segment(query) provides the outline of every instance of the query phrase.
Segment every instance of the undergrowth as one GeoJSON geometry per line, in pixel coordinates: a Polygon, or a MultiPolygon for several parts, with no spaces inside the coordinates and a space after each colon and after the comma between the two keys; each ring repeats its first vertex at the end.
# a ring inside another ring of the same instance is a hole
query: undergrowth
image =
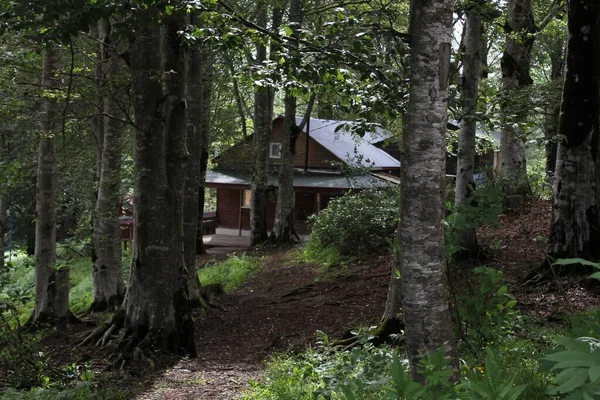
{"type": "MultiPolygon", "coordinates": [[[[34,304],[35,265],[33,256],[29,256],[23,251],[17,251],[13,253],[12,260],[6,265],[5,270],[1,277],[0,294],[0,300],[6,300],[10,298],[18,298],[18,316],[22,323],[30,317],[34,304]]],[[[69,247],[59,245],[57,251],[57,266],[70,266],[70,296],[69,301],[71,311],[77,314],[82,314],[87,312],[93,300],[92,262],[85,246],[69,247]]],[[[130,256],[124,251],[123,258],[123,281],[128,282],[131,261],[130,256]]]]}
{"type": "Polygon", "coordinates": [[[402,350],[384,346],[376,349],[368,340],[369,330],[358,336],[360,345],[347,350],[330,347],[327,340],[321,340],[317,347],[300,354],[280,354],[272,357],[267,363],[266,371],[258,381],[251,382],[251,388],[243,395],[245,400],[355,400],[472,399],[517,400],[521,399],[536,400],[563,398],[589,400],[600,398],[600,312],[589,312],[581,316],[571,317],[568,328],[542,327],[535,325],[515,309],[516,302],[503,283],[502,272],[483,267],[476,270],[472,286],[465,295],[457,297],[455,325],[459,336],[460,373],[456,382],[447,380],[452,372],[442,350],[423,357],[417,368],[427,382],[422,384],[412,380],[406,357],[402,350]]]}
{"type": "Polygon", "coordinates": [[[198,271],[198,278],[203,286],[214,284],[221,284],[226,292],[231,292],[245,283],[250,276],[261,268],[262,264],[259,258],[249,256],[245,254],[239,255],[233,254],[227,260],[206,266],[198,271]]]}

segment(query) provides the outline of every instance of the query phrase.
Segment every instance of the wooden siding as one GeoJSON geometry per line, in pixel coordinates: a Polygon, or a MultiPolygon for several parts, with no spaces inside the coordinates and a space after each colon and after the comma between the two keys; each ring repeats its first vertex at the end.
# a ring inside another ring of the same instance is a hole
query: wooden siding
{"type": "MultiPolygon", "coordinates": [[[[234,229],[239,229],[239,218],[241,190],[219,188],[217,191],[217,226],[221,228],[234,229]]],[[[317,199],[320,198],[320,209],[324,209],[332,198],[339,197],[330,195],[304,192],[296,192],[295,196],[296,206],[296,218],[295,229],[298,234],[308,234],[307,218],[318,211],[318,203],[317,199]]],[[[276,208],[276,198],[277,194],[275,190],[269,190],[267,196],[266,210],[267,230],[272,231],[274,224],[276,208]]],[[[242,210],[242,230],[250,230],[250,210],[246,208],[242,210]]]]}
{"type": "MultiPolygon", "coordinates": [[[[252,160],[252,146],[253,138],[251,135],[242,142],[235,145],[214,160],[222,168],[229,168],[238,169],[242,167],[250,165],[252,160]]],[[[333,154],[313,139],[309,137],[308,146],[308,163],[307,167],[311,169],[337,169],[330,163],[333,161],[341,161],[333,154]]],[[[306,133],[303,131],[296,140],[294,162],[296,168],[305,168],[306,143],[307,137],[306,133]]],[[[274,119],[270,143],[281,143],[283,132],[283,118],[274,119]]],[[[268,164],[272,167],[276,167],[280,165],[280,159],[274,158],[268,158],[268,164]]]]}

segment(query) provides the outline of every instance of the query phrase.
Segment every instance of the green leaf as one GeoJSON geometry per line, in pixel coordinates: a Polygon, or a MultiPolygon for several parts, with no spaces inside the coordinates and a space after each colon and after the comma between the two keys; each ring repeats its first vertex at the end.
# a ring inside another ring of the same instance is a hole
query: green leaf
{"type": "Polygon", "coordinates": [[[349,386],[345,385],[344,385],[340,387],[342,391],[346,400],[357,400],[357,398],[356,396],[350,388],[349,386]]]}
{"type": "Polygon", "coordinates": [[[553,366],[552,370],[559,369],[578,367],[588,367],[597,366],[599,359],[592,354],[576,351],[560,351],[562,352],[553,353],[543,358],[546,360],[556,362],[557,364],[553,366]]]}
{"type": "Polygon", "coordinates": [[[596,268],[600,268],[600,263],[598,263],[590,261],[580,258],[571,258],[567,259],[559,259],[554,262],[553,265],[570,265],[579,264],[587,266],[591,266],[596,268]]]}
{"type": "Polygon", "coordinates": [[[555,381],[558,386],[556,390],[560,393],[568,393],[583,385],[587,381],[588,375],[586,369],[582,368],[570,368],[563,371],[555,377],[555,381]]]}
{"type": "Polygon", "coordinates": [[[172,14],[174,10],[174,6],[170,5],[167,5],[165,8],[165,13],[168,15],[172,15],[172,14]]]}
{"type": "Polygon", "coordinates": [[[589,369],[588,374],[590,378],[590,381],[593,383],[600,378],[600,365],[595,365],[589,369]]]}
{"type": "Polygon", "coordinates": [[[594,279],[600,280],[600,272],[596,272],[589,276],[589,278],[594,279]]]}

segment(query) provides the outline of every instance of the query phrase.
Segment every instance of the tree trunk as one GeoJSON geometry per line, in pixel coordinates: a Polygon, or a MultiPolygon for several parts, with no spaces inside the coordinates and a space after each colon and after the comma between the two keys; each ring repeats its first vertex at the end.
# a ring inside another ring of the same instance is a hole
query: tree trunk
{"type": "Polygon", "coordinates": [[[600,170],[599,93],[598,66],[599,48],[598,5],[596,1],[588,0],[568,2],[568,33],[567,56],[559,132],[566,139],[559,143],[556,167],[556,178],[553,190],[553,211],[551,227],[549,256],[553,258],[579,257],[595,261],[600,260],[600,196],[600,170]]]}
{"type": "Polygon", "coordinates": [[[270,90],[264,87],[256,88],[255,96],[254,127],[254,160],[252,170],[251,190],[252,194],[251,199],[250,217],[251,229],[251,245],[254,246],[267,240],[266,219],[266,192],[268,176],[267,165],[269,139],[271,132],[271,119],[268,111],[270,99],[270,90]]]}
{"type": "MultiPolygon", "coordinates": [[[[35,306],[30,323],[35,324],[47,321],[57,321],[66,320],[69,315],[69,288],[68,284],[69,272],[69,267],[56,268],[56,171],[57,167],[56,148],[57,103],[55,97],[45,95],[42,100],[41,135],[38,151],[36,202],[35,271],[35,306]]],[[[49,42],[43,52],[42,86],[43,92],[55,92],[59,86],[59,49],[49,42]]]]}
{"type": "Polygon", "coordinates": [[[279,184],[276,208],[275,222],[271,240],[280,245],[289,244],[294,243],[295,239],[294,222],[295,218],[295,196],[293,184],[294,171],[293,162],[293,155],[290,148],[291,136],[292,131],[296,125],[295,117],[297,99],[289,90],[284,99],[285,106],[284,125],[283,136],[281,140],[281,164],[279,176],[279,184]]]}
{"type": "Polygon", "coordinates": [[[501,129],[501,143],[500,147],[501,161],[500,169],[503,181],[503,189],[508,196],[520,196],[532,194],[527,178],[527,174],[524,143],[521,130],[516,124],[525,121],[527,114],[527,106],[516,99],[518,92],[533,83],[530,74],[531,51],[534,41],[535,25],[531,8],[531,0],[508,0],[508,18],[506,26],[507,39],[501,63],[503,94],[502,112],[505,120],[501,129]],[[507,120],[509,115],[515,115],[516,119],[507,120]]]}
{"type": "MultiPolygon", "coordinates": [[[[291,137],[297,127],[296,122],[296,118],[297,100],[291,89],[287,89],[285,97],[285,108],[283,136],[281,142],[281,166],[279,176],[279,186],[276,210],[275,224],[272,236],[277,244],[290,244],[294,243],[296,236],[294,229],[295,215],[295,195],[293,183],[294,175],[294,156],[291,146],[291,137]]],[[[292,36],[298,39],[298,32],[302,25],[303,17],[303,6],[301,0],[292,0],[290,6],[290,24],[293,31],[292,36]]],[[[295,69],[300,60],[300,55],[298,49],[298,41],[295,41],[294,48],[290,50],[288,70],[295,69]]]]}
{"type": "MultiPolygon", "coordinates": [[[[268,238],[266,224],[266,194],[268,179],[268,159],[269,143],[272,129],[273,109],[274,89],[265,85],[255,88],[254,133],[254,156],[252,169],[251,190],[252,194],[250,208],[250,234],[251,246],[255,246],[267,240],[268,238]]],[[[258,41],[255,60],[258,65],[264,64],[267,60],[267,46],[263,43],[258,41]]],[[[267,5],[263,2],[259,2],[257,25],[265,27],[267,23],[267,5]]],[[[272,29],[276,30],[280,24],[282,12],[281,8],[275,7],[273,13],[272,29]]],[[[274,43],[271,47],[271,56],[273,53],[274,43]]]]}
{"type": "Polygon", "coordinates": [[[135,135],[135,244],[130,283],[122,310],[113,320],[116,326],[124,325],[121,348],[123,352],[150,347],[156,350],[166,350],[174,353],[195,355],[193,322],[188,305],[188,279],[183,258],[183,228],[182,223],[183,191],[185,175],[185,82],[183,49],[177,32],[184,26],[185,20],[179,10],[166,19],[165,38],[161,40],[161,29],[154,21],[158,20],[158,6],[150,6],[137,15],[138,26],[132,48],[133,107],[136,124],[135,135]],[[164,73],[161,77],[161,53],[164,60],[164,73]],[[160,45],[161,52],[156,51],[160,45]]]}
{"type": "MultiPolygon", "coordinates": [[[[475,158],[477,111],[477,104],[481,62],[481,51],[483,39],[483,19],[476,5],[466,11],[465,42],[462,75],[462,86],[463,108],[458,145],[457,160],[457,173],[455,195],[456,218],[459,218],[460,207],[467,197],[470,191],[470,186],[474,185],[473,179],[475,158]]],[[[476,235],[474,228],[458,230],[459,243],[463,250],[459,253],[464,253],[468,258],[476,257],[479,251],[476,235]]]]}
{"type": "MultiPolygon", "coordinates": [[[[188,290],[190,302],[195,305],[200,304],[200,294],[196,268],[196,255],[205,253],[202,238],[202,230],[201,219],[203,214],[204,200],[204,185],[208,152],[210,128],[210,101],[212,84],[209,76],[212,65],[212,56],[204,44],[190,48],[187,76],[188,81],[187,98],[187,127],[186,146],[189,154],[185,184],[184,227],[184,254],[186,266],[190,274],[188,290]]],[[[191,18],[191,24],[197,26],[200,20],[198,14],[194,13],[191,18]]]]}
{"type": "Polygon", "coordinates": [[[407,350],[413,378],[421,382],[425,379],[418,373],[417,364],[423,355],[445,348],[446,354],[452,358],[452,365],[456,366],[456,353],[449,308],[444,245],[445,138],[447,119],[447,98],[452,16],[452,0],[433,2],[414,1],[412,20],[411,72],[408,112],[408,128],[403,135],[402,202],[400,225],[400,263],[403,282],[403,303],[407,350]]]}
{"type": "Polygon", "coordinates": [[[98,29],[101,40],[101,61],[106,84],[102,103],[104,108],[103,135],[103,144],[100,175],[93,227],[93,237],[95,256],[93,270],[94,300],[91,306],[91,312],[116,311],[121,305],[125,292],[125,288],[122,276],[122,260],[121,231],[119,223],[120,192],[121,176],[121,139],[124,126],[122,122],[123,113],[117,101],[125,97],[125,89],[119,81],[122,77],[122,67],[121,62],[115,54],[109,50],[111,44],[111,29],[110,22],[106,19],[102,19],[98,24],[98,29]]]}
{"type": "MultiPolygon", "coordinates": [[[[558,101],[550,103],[546,110],[546,116],[544,119],[544,133],[546,141],[545,149],[546,153],[546,176],[550,179],[554,177],[555,172],[558,146],[558,129],[560,117],[560,103],[558,101]]],[[[561,38],[553,44],[552,50],[550,55],[551,65],[551,84],[558,86],[558,84],[562,79],[564,67],[564,42],[561,38]]]]}

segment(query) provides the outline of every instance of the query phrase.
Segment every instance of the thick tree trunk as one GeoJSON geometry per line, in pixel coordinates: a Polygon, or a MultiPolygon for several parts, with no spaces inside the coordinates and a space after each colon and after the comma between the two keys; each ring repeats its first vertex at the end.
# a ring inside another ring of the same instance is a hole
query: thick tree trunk
{"type": "Polygon", "coordinates": [[[104,88],[104,94],[102,103],[104,108],[103,135],[103,144],[98,192],[94,216],[93,233],[93,238],[95,257],[93,268],[94,300],[91,306],[91,311],[96,312],[109,310],[114,311],[120,307],[125,293],[125,288],[122,275],[122,258],[121,235],[119,220],[121,169],[121,139],[124,126],[122,122],[123,113],[116,99],[122,99],[125,95],[123,85],[119,81],[122,74],[121,60],[108,48],[112,46],[109,20],[101,19],[98,30],[101,40],[101,59],[104,77],[107,84],[104,88]]]}
{"type": "Polygon", "coordinates": [[[251,190],[252,194],[251,199],[250,217],[251,231],[251,245],[255,246],[267,240],[266,217],[266,194],[268,175],[267,164],[269,140],[271,132],[271,119],[268,111],[270,99],[270,89],[262,87],[256,89],[255,95],[254,138],[254,160],[252,170],[251,190]]]}
{"type": "Polygon", "coordinates": [[[174,353],[195,355],[193,322],[188,305],[188,278],[183,259],[183,239],[182,214],[185,171],[185,82],[183,49],[177,32],[183,27],[185,20],[179,13],[167,19],[165,30],[167,36],[162,40],[160,27],[154,23],[158,18],[157,6],[150,6],[137,15],[138,24],[132,48],[133,105],[136,124],[135,135],[135,242],[130,284],[122,309],[112,321],[118,327],[124,326],[121,349],[126,352],[139,348],[151,347],[155,350],[166,350],[174,353]],[[161,77],[161,52],[164,58],[164,73],[161,77]]]}
{"type": "MultiPolygon", "coordinates": [[[[274,90],[266,85],[255,88],[254,131],[254,158],[252,168],[250,218],[250,235],[251,245],[255,246],[267,240],[268,238],[266,224],[266,194],[268,178],[268,162],[269,140],[271,136],[273,113],[274,90]]],[[[258,41],[256,52],[256,64],[264,64],[267,60],[267,46],[263,43],[258,41]]],[[[257,24],[262,27],[267,25],[267,5],[262,1],[259,5],[257,24]]],[[[273,13],[272,30],[280,25],[282,12],[280,8],[275,7],[273,13]]],[[[274,45],[270,48],[272,55],[274,45]]]]}
{"type": "Polygon", "coordinates": [[[296,127],[295,117],[296,111],[296,97],[288,91],[285,98],[285,111],[283,136],[281,140],[281,164],[279,176],[279,183],[274,230],[272,234],[272,241],[281,245],[294,243],[295,239],[294,225],[295,215],[295,196],[293,184],[294,171],[293,162],[293,156],[290,146],[292,130],[296,127]]]}
{"type": "Polygon", "coordinates": [[[567,56],[559,132],[566,139],[559,143],[554,187],[553,212],[551,228],[549,255],[553,258],[579,257],[596,261],[600,260],[600,196],[600,176],[599,85],[598,75],[599,39],[598,13],[600,8],[595,0],[573,1],[568,3],[568,33],[567,56]]]}
{"type": "MultiPolygon", "coordinates": [[[[285,104],[284,127],[283,136],[281,142],[281,166],[279,176],[279,188],[276,209],[275,223],[272,236],[277,244],[290,244],[294,243],[297,237],[294,230],[295,214],[295,195],[293,183],[294,173],[293,159],[294,157],[291,146],[291,137],[296,126],[296,118],[297,100],[291,89],[287,89],[284,102],[285,104]]],[[[301,0],[292,0],[290,6],[290,24],[293,31],[292,36],[297,38],[299,29],[301,28],[303,19],[303,8],[301,0]]],[[[300,61],[300,55],[298,51],[298,42],[296,41],[289,60],[288,70],[296,68],[296,63],[300,61]]]]}
{"type": "Polygon", "coordinates": [[[400,257],[403,291],[403,303],[407,350],[413,378],[423,382],[423,377],[418,373],[417,365],[422,355],[434,352],[443,347],[456,366],[456,352],[449,309],[444,248],[444,232],[445,138],[447,118],[447,102],[452,13],[452,0],[433,2],[415,1],[413,5],[413,21],[411,55],[411,75],[408,112],[408,126],[403,135],[402,202],[400,225],[400,257]]]}
{"type": "MultiPolygon", "coordinates": [[[[187,76],[188,81],[187,98],[187,129],[186,146],[189,154],[185,184],[184,227],[184,254],[186,266],[190,275],[188,290],[190,302],[196,305],[200,304],[200,293],[196,270],[196,255],[205,253],[202,238],[202,230],[201,219],[203,214],[204,200],[204,187],[210,130],[210,101],[212,84],[210,77],[210,70],[212,66],[212,56],[207,48],[202,45],[190,48],[187,76]]],[[[193,14],[190,22],[194,25],[199,25],[199,19],[197,14],[193,14]]]]}
{"type": "MultiPolygon", "coordinates": [[[[35,324],[47,321],[56,321],[65,320],[69,315],[69,288],[68,284],[69,272],[69,267],[56,268],[56,170],[57,166],[56,147],[57,104],[56,99],[51,96],[45,96],[42,101],[41,130],[41,136],[38,151],[38,157],[36,199],[35,275],[35,307],[30,322],[35,324]]],[[[59,85],[59,52],[57,47],[48,43],[43,53],[42,88],[45,92],[57,91],[59,85]]]]}
{"type": "MultiPolygon", "coordinates": [[[[466,199],[473,184],[473,180],[475,157],[477,110],[477,104],[481,62],[481,51],[483,39],[483,19],[477,7],[475,6],[466,11],[465,42],[463,61],[462,81],[463,109],[463,117],[460,124],[460,131],[458,144],[457,171],[455,197],[456,217],[459,218],[460,206],[466,199]]],[[[458,231],[460,245],[464,250],[460,252],[470,257],[476,257],[479,251],[477,240],[474,228],[458,231]]]]}
{"type": "Polygon", "coordinates": [[[524,122],[527,115],[527,106],[514,100],[519,90],[532,84],[530,73],[531,50],[534,42],[535,25],[531,8],[531,0],[508,0],[508,17],[506,26],[507,36],[505,48],[501,62],[504,99],[502,107],[505,120],[501,129],[501,143],[500,147],[501,161],[500,169],[503,180],[503,186],[505,193],[509,196],[520,196],[532,194],[527,178],[525,147],[521,129],[517,127],[515,123],[524,122]],[[510,115],[516,115],[516,120],[506,118],[510,115]]]}

